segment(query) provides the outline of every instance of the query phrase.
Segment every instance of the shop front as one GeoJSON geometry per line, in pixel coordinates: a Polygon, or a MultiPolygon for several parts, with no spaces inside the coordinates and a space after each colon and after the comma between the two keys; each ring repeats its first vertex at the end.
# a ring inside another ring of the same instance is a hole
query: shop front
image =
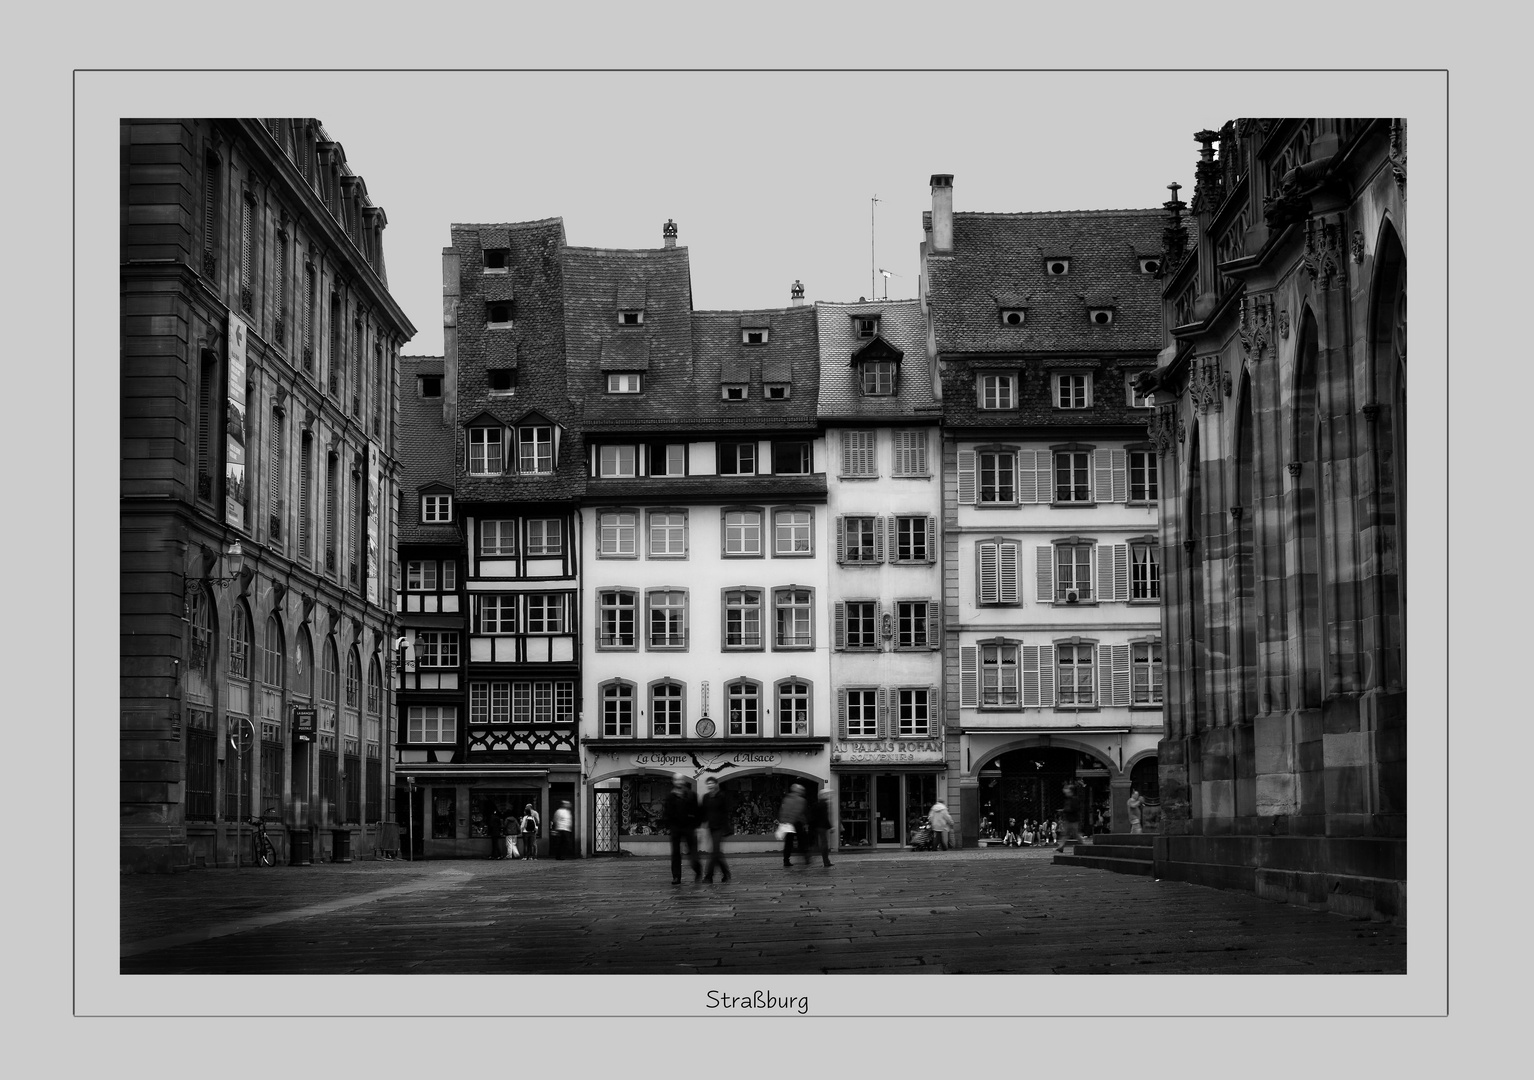
{"type": "Polygon", "coordinates": [[[580,774],[574,765],[566,769],[482,769],[453,771],[451,767],[418,767],[411,771],[408,766],[400,769],[408,815],[402,817],[402,843],[407,857],[418,859],[488,858],[492,851],[492,833],[514,832],[527,806],[532,806],[539,818],[538,856],[549,855],[551,817],[561,801],[569,801],[574,811],[577,834],[581,827],[579,804],[576,798],[580,774]]]}
{"type": "Polygon", "coordinates": [[[837,792],[838,847],[843,850],[892,849],[909,845],[915,832],[927,823],[927,816],[943,785],[946,771],[942,739],[913,739],[837,739],[831,743],[831,766],[837,792]]]}
{"type": "Polygon", "coordinates": [[[677,772],[690,776],[700,797],[705,779],[715,777],[733,805],[733,831],[727,851],[779,851],[783,843],[775,837],[781,803],[794,782],[805,787],[808,797],[813,799],[828,779],[826,740],[777,740],[769,747],[721,748],[717,742],[698,744],[624,742],[604,745],[597,739],[583,745],[587,760],[589,827],[584,833],[586,849],[596,855],[669,855],[669,838],[660,821],[663,804],[677,772]]]}

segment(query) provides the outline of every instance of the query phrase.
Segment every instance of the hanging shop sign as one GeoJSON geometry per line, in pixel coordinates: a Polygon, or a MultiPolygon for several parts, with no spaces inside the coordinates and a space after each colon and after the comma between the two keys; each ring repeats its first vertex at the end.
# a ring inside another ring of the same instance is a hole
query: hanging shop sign
{"type": "Polygon", "coordinates": [[[737,771],[782,768],[793,771],[806,767],[823,753],[822,748],[788,749],[746,749],[718,751],[679,747],[674,749],[599,750],[591,751],[592,763],[590,770],[591,774],[614,774],[637,771],[680,772],[693,776],[714,775],[722,779],[737,771]]]}
{"type": "Polygon", "coordinates": [[[313,708],[304,708],[296,707],[292,710],[293,722],[293,735],[299,741],[313,741],[317,727],[317,710],[313,708]]]}
{"type": "Polygon", "coordinates": [[[877,739],[873,740],[836,740],[831,743],[831,759],[833,764],[924,764],[941,763],[945,760],[943,744],[940,739],[877,739]]]}

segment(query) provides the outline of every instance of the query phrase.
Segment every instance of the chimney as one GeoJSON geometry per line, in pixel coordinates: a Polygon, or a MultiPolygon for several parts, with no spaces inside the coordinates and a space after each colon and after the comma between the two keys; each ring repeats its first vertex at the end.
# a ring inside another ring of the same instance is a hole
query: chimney
{"type": "Polygon", "coordinates": [[[930,179],[932,194],[932,251],[939,253],[952,252],[953,234],[953,176],[949,174],[933,174],[930,179]]]}
{"type": "Polygon", "coordinates": [[[674,220],[668,218],[668,221],[664,224],[663,228],[664,248],[675,248],[678,228],[674,220]]]}
{"type": "Polygon", "coordinates": [[[804,287],[800,281],[796,279],[791,288],[791,302],[793,307],[802,307],[804,304],[804,287]]]}

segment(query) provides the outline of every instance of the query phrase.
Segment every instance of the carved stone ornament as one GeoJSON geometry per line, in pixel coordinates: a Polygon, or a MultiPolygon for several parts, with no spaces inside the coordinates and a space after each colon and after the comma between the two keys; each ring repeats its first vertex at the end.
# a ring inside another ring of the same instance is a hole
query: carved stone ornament
{"type": "Polygon", "coordinates": [[[1365,252],[1365,239],[1362,230],[1354,230],[1352,234],[1351,243],[1351,254],[1354,262],[1361,264],[1364,258],[1365,252]]]}
{"type": "Polygon", "coordinates": [[[1284,466],[1291,477],[1298,477],[1302,469],[1302,462],[1291,462],[1284,466]]]}
{"type": "Polygon", "coordinates": [[[1392,120],[1390,128],[1388,156],[1394,179],[1404,199],[1407,176],[1407,155],[1406,122],[1402,119],[1397,118],[1392,120]]]}
{"type": "Polygon", "coordinates": [[[1212,405],[1219,411],[1222,407],[1222,399],[1230,394],[1230,379],[1228,374],[1224,373],[1218,356],[1211,355],[1200,359],[1190,381],[1189,388],[1190,395],[1200,413],[1206,413],[1212,405]]]}
{"type": "Polygon", "coordinates": [[[1147,436],[1160,456],[1164,457],[1170,449],[1174,440],[1177,421],[1176,405],[1163,405],[1157,407],[1156,413],[1147,421],[1147,436]]]}
{"type": "Polygon", "coordinates": [[[1272,315],[1273,309],[1271,294],[1257,294],[1244,300],[1241,306],[1238,333],[1244,354],[1260,360],[1264,351],[1272,349],[1272,315]]]}
{"type": "Polygon", "coordinates": [[[1240,521],[1244,512],[1244,506],[1235,505],[1228,508],[1231,518],[1236,522],[1240,521]]]}
{"type": "Polygon", "coordinates": [[[1345,284],[1347,279],[1345,263],[1341,256],[1342,220],[1340,214],[1335,221],[1329,222],[1322,219],[1313,219],[1305,222],[1305,248],[1301,258],[1301,267],[1312,279],[1323,287],[1330,285],[1335,278],[1338,285],[1345,284]]]}
{"type": "Polygon", "coordinates": [[[1278,325],[1281,339],[1287,340],[1290,328],[1290,321],[1287,309],[1280,309],[1278,313],[1278,325]]]}
{"type": "Polygon", "coordinates": [[[1361,411],[1367,421],[1374,422],[1378,420],[1381,409],[1381,405],[1377,402],[1371,402],[1361,406],[1361,411]]]}

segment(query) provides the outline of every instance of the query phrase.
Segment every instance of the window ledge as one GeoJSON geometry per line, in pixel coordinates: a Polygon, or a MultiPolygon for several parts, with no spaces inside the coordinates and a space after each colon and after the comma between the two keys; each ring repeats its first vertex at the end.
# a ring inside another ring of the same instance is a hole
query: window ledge
{"type": "Polygon", "coordinates": [[[881,474],[847,474],[843,473],[838,475],[838,479],[843,480],[877,480],[881,478],[881,474]]]}
{"type": "Polygon", "coordinates": [[[1128,706],[1132,711],[1153,712],[1159,712],[1163,710],[1163,703],[1158,702],[1152,703],[1135,703],[1128,706]]]}
{"type": "Polygon", "coordinates": [[[1051,501],[1048,505],[1058,508],[1077,508],[1090,509],[1095,508],[1100,504],[1095,501],[1051,501]]]}

